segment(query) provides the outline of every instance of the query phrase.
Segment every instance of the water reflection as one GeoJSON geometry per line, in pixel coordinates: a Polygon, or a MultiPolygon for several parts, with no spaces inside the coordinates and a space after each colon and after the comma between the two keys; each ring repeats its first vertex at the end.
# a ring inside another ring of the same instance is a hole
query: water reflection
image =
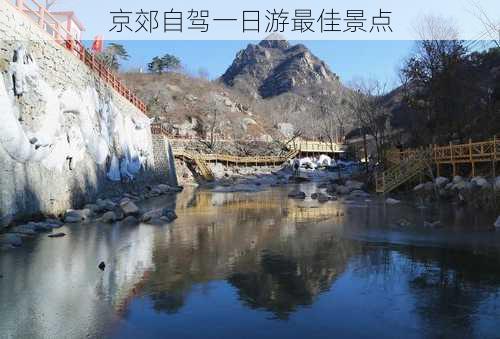
{"type": "MultiPolygon", "coordinates": [[[[242,337],[287,337],[361,337],[496,336],[496,317],[500,316],[499,288],[500,276],[499,235],[489,232],[480,216],[445,206],[429,210],[417,209],[413,205],[387,206],[377,201],[335,202],[296,201],[287,198],[287,187],[255,193],[218,193],[188,190],[177,196],[175,202],[163,197],[146,203],[151,207],[176,206],[179,218],[172,224],[160,226],[85,225],[62,230],[69,235],[62,239],[39,238],[24,248],[0,253],[0,333],[8,337],[80,337],[84,336],[147,337],[162,336],[203,338],[242,337]],[[442,220],[445,227],[437,231],[421,228],[425,220],[442,220]],[[403,216],[412,227],[402,228],[396,225],[403,216]],[[96,268],[101,259],[108,265],[103,273],[96,268]]],[[[305,185],[302,190],[316,190],[305,185]]]]}

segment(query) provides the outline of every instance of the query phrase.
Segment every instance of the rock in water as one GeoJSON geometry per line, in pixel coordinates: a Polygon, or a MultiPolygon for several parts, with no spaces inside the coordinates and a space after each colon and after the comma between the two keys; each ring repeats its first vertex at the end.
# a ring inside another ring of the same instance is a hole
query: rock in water
{"type": "Polygon", "coordinates": [[[107,211],[109,212],[104,213],[101,218],[101,222],[106,223],[112,223],[117,220],[117,218],[116,214],[112,211],[107,211]]]}
{"type": "Polygon", "coordinates": [[[6,240],[11,246],[18,247],[22,246],[22,237],[16,234],[7,234],[6,236],[6,240]]]}
{"type": "Polygon", "coordinates": [[[125,201],[120,204],[121,209],[122,209],[125,216],[132,216],[130,215],[137,216],[139,213],[140,215],[140,210],[137,206],[136,204],[131,201],[125,201]]]}
{"type": "Polygon", "coordinates": [[[306,198],[306,194],[304,192],[300,191],[296,191],[288,194],[288,197],[296,199],[304,199],[306,198]]]}
{"type": "Polygon", "coordinates": [[[66,234],[64,233],[54,233],[56,234],[51,234],[47,236],[50,238],[58,238],[66,236],[66,234]]]}
{"type": "Polygon", "coordinates": [[[98,267],[101,271],[105,271],[104,270],[106,266],[104,262],[102,260],[98,266],[98,267]]]}
{"type": "Polygon", "coordinates": [[[387,198],[389,199],[386,199],[386,203],[389,204],[393,205],[395,204],[399,204],[401,201],[391,198],[387,198]]]}
{"type": "Polygon", "coordinates": [[[162,212],[162,219],[163,217],[165,221],[170,222],[176,219],[177,219],[177,215],[176,215],[175,211],[171,210],[172,209],[165,208],[162,212]]]}
{"type": "Polygon", "coordinates": [[[91,210],[87,209],[84,209],[80,210],[70,210],[66,211],[64,218],[65,223],[76,223],[85,221],[89,219],[92,214],[91,210]]]}
{"type": "Polygon", "coordinates": [[[500,228],[500,216],[499,216],[496,221],[494,225],[496,228],[500,228]]]}
{"type": "Polygon", "coordinates": [[[449,183],[449,180],[447,178],[443,177],[437,177],[435,180],[435,182],[436,186],[440,187],[444,186],[449,183]]]}

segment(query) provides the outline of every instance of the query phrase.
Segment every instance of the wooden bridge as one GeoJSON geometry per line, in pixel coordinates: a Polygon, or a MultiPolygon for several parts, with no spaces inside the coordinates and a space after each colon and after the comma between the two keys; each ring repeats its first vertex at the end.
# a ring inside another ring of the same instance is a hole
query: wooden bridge
{"type": "Polygon", "coordinates": [[[469,143],[456,145],[450,144],[445,146],[431,145],[426,148],[414,149],[403,151],[390,151],[387,155],[387,162],[393,165],[385,171],[376,174],[376,191],[380,193],[386,193],[393,190],[422,172],[428,166],[432,166],[436,168],[436,175],[440,177],[442,166],[451,166],[453,176],[457,175],[458,165],[467,164],[471,167],[470,176],[476,176],[476,165],[479,163],[491,163],[492,169],[492,175],[495,176],[496,164],[500,159],[500,139],[495,137],[489,141],[475,142],[469,141],[469,143]]]}
{"type": "Polygon", "coordinates": [[[214,179],[214,176],[208,165],[209,162],[221,163],[229,166],[230,164],[248,166],[280,165],[297,156],[298,152],[299,151],[293,150],[282,156],[236,156],[225,154],[203,154],[187,151],[183,149],[174,148],[173,151],[175,157],[194,163],[198,169],[201,175],[204,179],[209,181],[214,179]]]}

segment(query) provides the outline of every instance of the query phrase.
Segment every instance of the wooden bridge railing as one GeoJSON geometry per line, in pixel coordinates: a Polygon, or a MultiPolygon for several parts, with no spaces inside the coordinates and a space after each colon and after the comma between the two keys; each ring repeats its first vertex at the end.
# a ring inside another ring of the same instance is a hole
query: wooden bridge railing
{"type": "Polygon", "coordinates": [[[146,112],[147,108],[143,101],[138,98],[134,93],[125,86],[121,80],[92,53],[87,50],[80,41],[75,39],[72,33],[59,22],[46,8],[35,0],[6,0],[7,3],[36,23],[40,28],[59,44],[63,46],[79,59],[115,90],[143,112],[146,112]]]}
{"type": "MultiPolygon", "coordinates": [[[[469,141],[469,143],[463,144],[451,144],[444,146],[433,145],[429,146],[431,152],[430,156],[432,161],[439,163],[444,163],[461,162],[465,163],[472,162],[479,162],[500,160],[500,138],[495,137],[487,141],[475,142],[469,141]]],[[[394,150],[387,152],[387,160],[391,163],[396,164],[403,160],[414,158],[419,151],[415,149],[412,149],[403,151],[394,150]]]]}
{"type": "Polygon", "coordinates": [[[440,174],[439,168],[441,164],[451,164],[453,167],[453,175],[456,175],[456,164],[462,164],[467,163],[471,164],[473,177],[475,174],[475,163],[484,162],[490,162],[494,163],[500,160],[500,139],[495,136],[490,140],[478,142],[469,141],[469,143],[463,144],[450,144],[446,146],[431,145],[427,148],[413,149],[402,151],[393,150],[387,153],[386,161],[394,165],[384,172],[376,174],[376,180],[377,192],[385,193],[397,187],[408,180],[416,174],[424,167],[424,160],[432,164],[436,164],[438,177],[440,174]]]}

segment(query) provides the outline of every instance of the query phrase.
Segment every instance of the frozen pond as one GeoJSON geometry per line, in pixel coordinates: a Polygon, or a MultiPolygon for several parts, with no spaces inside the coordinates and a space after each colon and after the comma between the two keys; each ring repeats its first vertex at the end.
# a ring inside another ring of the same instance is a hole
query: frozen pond
{"type": "MultiPolygon", "coordinates": [[[[218,192],[186,190],[177,196],[175,202],[167,196],[146,202],[157,207],[175,205],[179,218],[169,225],[161,226],[142,225],[136,226],[89,224],[61,228],[68,236],[53,240],[41,234],[23,247],[0,252],[0,337],[62,338],[77,337],[153,338],[351,338],[498,337],[500,309],[500,233],[492,229],[491,216],[446,205],[422,209],[411,203],[387,206],[375,198],[349,202],[331,201],[322,204],[308,199],[304,201],[288,199],[287,193],[296,187],[284,186],[257,192],[218,192]],[[104,272],[97,268],[100,261],[107,262],[104,272]],[[439,220],[441,227],[428,227],[439,220]]],[[[313,183],[299,187],[309,195],[317,190],[313,183]]]]}

